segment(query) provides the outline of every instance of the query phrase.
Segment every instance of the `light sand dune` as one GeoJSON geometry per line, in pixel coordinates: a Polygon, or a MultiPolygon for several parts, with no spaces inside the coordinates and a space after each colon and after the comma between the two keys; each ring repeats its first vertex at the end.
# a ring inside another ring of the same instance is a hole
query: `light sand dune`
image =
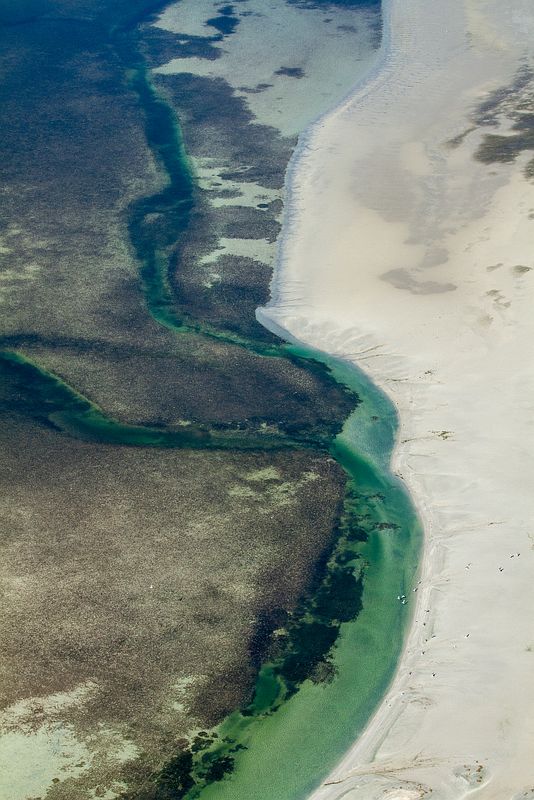
{"type": "Polygon", "coordinates": [[[488,134],[519,135],[513,128],[522,113],[534,107],[534,88],[528,71],[534,50],[534,9],[528,0],[460,0],[432,3],[422,0],[392,0],[387,8],[384,51],[374,72],[339,109],[316,124],[301,143],[288,177],[286,222],[270,306],[257,312],[264,324],[283,327],[289,336],[357,362],[396,403],[402,424],[393,467],[404,478],[425,522],[426,542],[419,591],[413,594],[414,622],[394,683],[367,729],[312,800],[411,800],[419,797],[524,800],[534,797],[534,340],[534,185],[523,173],[534,152],[525,150],[509,163],[483,163],[474,157],[488,134]]]}

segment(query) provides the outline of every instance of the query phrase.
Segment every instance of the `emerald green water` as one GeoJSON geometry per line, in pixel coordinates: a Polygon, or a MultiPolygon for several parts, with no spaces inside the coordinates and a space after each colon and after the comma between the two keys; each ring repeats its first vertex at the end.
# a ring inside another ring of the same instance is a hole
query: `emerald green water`
{"type": "Polygon", "coordinates": [[[141,447],[268,451],[301,447],[325,448],[326,444],[317,437],[305,436],[289,436],[261,430],[217,429],[209,425],[190,424],[186,426],[160,428],[122,423],[105,415],[101,409],[58,377],[47,371],[22,354],[9,351],[0,351],[0,380],[8,382],[17,390],[17,405],[19,412],[25,412],[43,424],[83,440],[108,444],[141,447]]]}
{"type": "MultiPolygon", "coordinates": [[[[415,578],[421,541],[421,527],[404,487],[389,471],[388,465],[396,429],[395,411],[390,402],[361,372],[350,366],[322,356],[338,380],[358,392],[363,402],[347,421],[333,444],[332,453],[348,472],[358,496],[364,504],[372,531],[365,542],[359,544],[359,554],[365,565],[363,609],[355,620],[344,624],[332,654],[337,674],[331,683],[316,684],[307,679],[296,694],[278,705],[277,685],[269,666],[263,668],[258,679],[253,716],[235,711],[217,730],[219,739],[233,742],[231,750],[217,746],[217,752],[232,752],[233,771],[221,781],[189,792],[186,799],[219,800],[302,800],[320,783],[358,736],[379,702],[393,676],[411,614],[410,590],[415,578]],[[409,597],[405,606],[396,599],[404,594],[409,597]]],[[[294,352],[319,358],[321,354],[291,347],[294,352]]]]}
{"type": "MultiPolygon", "coordinates": [[[[344,514],[345,520],[366,535],[350,542],[341,535],[332,557],[333,564],[353,565],[363,576],[363,608],[354,620],[342,624],[330,658],[335,668],[334,680],[315,683],[308,679],[292,689],[277,673],[277,664],[265,663],[260,671],[252,701],[247,708],[234,711],[215,731],[216,738],[198,749],[193,758],[194,787],[175,796],[194,800],[303,800],[327,774],[360,733],[390,683],[400,653],[411,609],[397,600],[400,594],[409,596],[416,572],[421,539],[420,525],[402,483],[390,474],[388,465],[396,430],[396,415],[390,402],[358,369],[313,351],[286,345],[288,357],[322,360],[335,379],[357,393],[362,400],[330,447],[332,456],[344,467],[350,479],[344,514]],[[210,765],[225,765],[230,769],[222,779],[206,779],[210,765]]],[[[240,442],[240,432],[200,430],[160,430],[121,424],[106,417],[101,410],[62,381],[17,353],[2,353],[0,367],[9,371],[33,409],[28,409],[34,416],[79,438],[133,446],[270,449],[282,446],[295,447],[294,440],[278,441],[245,432],[240,442]]],[[[301,611],[304,621],[313,622],[313,604],[301,611]]],[[[165,771],[155,778],[158,785],[165,771]]]]}
{"type": "MultiPolygon", "coordinates": [[[[409,593],[415,577],[421,538],[420,526],[403,485],[388,471],[396,429],[396,415],[387,398],[356,368],[302,347],[266,344],[218,330],[175,311],[168,270],[175,243],[189,223],[195,189],[177,120],[150,82],[148,71],[132,42],[133,22],[114,31],[112,40],[145,115],[147,140],[168,175],[168,184],[159,194],[137,200],[129,209],[128,225],[130,240],[138,258],[147,306],[157,322],[181,335],[196,333],[248,349],[264,357],[280,356],[307,361],[312,370],[321,361],[339,382],[350,387],[362,400],[333,443],[301,437],[263,435],[256,431],[216,430],[210,426],[164,429],[123,424],[109,418],[93,403],[24,356],[10,352],[0,353],[0,370],[16,385],[18,404],[27,403],[27,412],[46,425],[85,440],[132,446],[243,449],[259,450],[307,446],[330,451],[351,478],[344,516],[366,531],[362,540],[348,543],[341,539],[335,555],[358,568],[363,575],[363,608],[353,621],[343,623],[330,659],[337,670],[332,680],[315,683],[307,679],[291,694],[272,663],[264,664],[258,676],[254,698],[246,709],[233,712],[216,730],[217,739],[194,754],[196,768],[228,758],[232,771],[206,781],[205,776],[189,791],[176,790],[171,797],[207,800],[302,800],[317,786],[361,732],[393,676],[411,611],[409,603],[402,605],[396,597],[409,593]],[[166,224],[156,234],[146,221],[154,213],[164,216],[166,224]]],[[[161,787],[165,768],[153,781],[161,787]]]]}

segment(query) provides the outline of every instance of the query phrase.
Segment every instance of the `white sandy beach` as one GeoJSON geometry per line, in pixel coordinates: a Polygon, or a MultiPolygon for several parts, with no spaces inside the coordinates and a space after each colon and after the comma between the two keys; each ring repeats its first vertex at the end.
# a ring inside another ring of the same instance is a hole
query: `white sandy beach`
{"type": "Polygon", "coordinates": [[[425,523],[426,540],[419,590],[412,595],[414,622],[394,683],[365,732],[323,786],[313,796],[313,800],[412,800],[430,796],[443,799],[526,800],[534,797],[534,449],[534,183],[524,177],[525,166],[534,153],[526,150],[510,163],[482,163],[473,157],[485,135],[509,133],[520,112],[533,107],[534,91],[528,72],[534,51],[534,10],[528,0],[455,0],[431,4],[422,0],[389,0],[383,54],[374,72],[339,109],[317,123],[302,141],[288,176],[285,228],[270,306],[258,312],[261,321],[317,348],[348,358],[364,369],[398,406],[401,427],[393,468],[404,479],[425,523]]]}

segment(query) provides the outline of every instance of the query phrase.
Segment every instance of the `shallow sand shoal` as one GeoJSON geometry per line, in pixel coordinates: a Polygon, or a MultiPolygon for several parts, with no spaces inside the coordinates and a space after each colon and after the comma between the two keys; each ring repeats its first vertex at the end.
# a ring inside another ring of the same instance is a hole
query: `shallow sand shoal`
{"type": "Polygon", "coordinates": [[[302,140],[288,175],[286,219],[270,306],[258,312],[259,319],[316,348],[347,358],[362,367],[396,404],[400,415],[400,434],[393,467],[405,481],[424,519],[426,540],[419,590],[413,594],[414,622],[396,678],[366,731],[312,800],[413,800],[423,797],[457,800],[471,794],[479,800],[527,800],[534,797],[534,641],[533,520],[534,320],[534,184],[525,177],[525,166],[534,153],[521,147],[517,125],[534,126],[524,115],[533,107],[534,91],[529,71],[534,47],[534,12],[527,0],[514,0],[503,7],[494,0],[461,0],[430,5],[422,0],[392,0],[387,7],[384,49],[376,69],[347,102],[314,126],[302,140]],[[474,157],[489,135],[516,136],[517,157],[488,163],[474,157]]]}

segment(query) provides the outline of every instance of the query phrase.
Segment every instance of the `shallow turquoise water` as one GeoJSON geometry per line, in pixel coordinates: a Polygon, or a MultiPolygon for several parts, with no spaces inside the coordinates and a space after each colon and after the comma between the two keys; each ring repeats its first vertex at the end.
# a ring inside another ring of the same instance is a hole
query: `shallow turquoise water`
{"type": "MultiPolygon", "coordinates": [[[[299,355],[313,357],[330,365],[339,381],[347,384],[359,394],[363,404],[349,417],[331,452],[350,474],[360,497],[364,497],[373,522],[400,526],[372,531],[367,542],[361,544],[360,556],[367,563],[363,599],[364,609],[355,621],[344,624],[333,655],[338,674],[331,683],[315,684],[307,680],[296,694],[270,715],[249,717],[235,711],[219,728],[221,736],[230,736],[246,748],[235,753],[235,769],[231,776],[202,790],[195,795],[208,800],[301,800],[317,785],[354,741],[383,695],[396,666],[411,608],[396,601],[399,594],[407,594],[415,575],[421,536],[420,527],[403,486],[389,474],[388,465],[396,428],[395,412],[387,399],[356,369],[319,354],[297,348],[286,348],[299,355]]],[[[169,238],[174,241],[188,222],[191,187],[183,150],[172,115],[159,101],[148,81],[144,65],[131,56],[129,38],[122,43],[119,36],[116,43],[126,65],[135,72],[132,80],[147,115],[147,138],[153,150],[158,152],[169,176],[169,189],[151,198],[143,198],[131,209],[130,234],[141,264],[147,301],[154,318],[170,329],[187,330],[187,325],[173,313],[159,257],[169,255],[162,243],[144,236],[140,224],[154,209],[177,221],[169,238]]],[[[164,432],[111,423],[56,381],[53,386],[46,384],[75,415],[76,433],[91,438],[99,433],[107,442],[162,446],[167,439],[170,446],[184,446],[184,431],[164,432]],[[81,431],[80,414],[86,427],[81,431]]],[[[256,697],[256,706],[269,707],[275,695],[272,685],[264,680],[256,697]]],[[[60,418],[66,429],[71,416],[60,418]]],[[[202,446],[206,446],[202,430],[199,434],[202,446]]],[[[219,332],[210,330],[205,333],[217,337],[219,332]]],[[[237,447],[235,439],[228,446],[237,447]]]]}
{"type": "MultiPolygon", "coordinates": [[[[402,605],[396,597],[405,594],[409,597],[416,575],[421,539],[421,526],[402,483],[389,472],[388,465],[396,429],[396,412],[388,400],[359,370],[323,356],[339,380],[358,392],[363,402],[347,421],[334,446],[333,453],[351,475],[359,495],[365,498],[374,522],[390,526],[374,531],[361,546],[361,557],[367,562],[362,611],[355,621],[344,624],[334,652],[337,675],[331,684],[316,684],[306,681],[295,695],[269,716],[250,719],[235,713],[218,729],[221,736],[230,736],[247,748],[236,753],[234,772],[223,781],[211,785],[195,795],[205,800],[302,800],[320,783],[358,736],[378,704],[393,676],[411,614],[410,604],[402,605]]],[[[318,355],[298,348],[299,355],[318,355]]]]}

